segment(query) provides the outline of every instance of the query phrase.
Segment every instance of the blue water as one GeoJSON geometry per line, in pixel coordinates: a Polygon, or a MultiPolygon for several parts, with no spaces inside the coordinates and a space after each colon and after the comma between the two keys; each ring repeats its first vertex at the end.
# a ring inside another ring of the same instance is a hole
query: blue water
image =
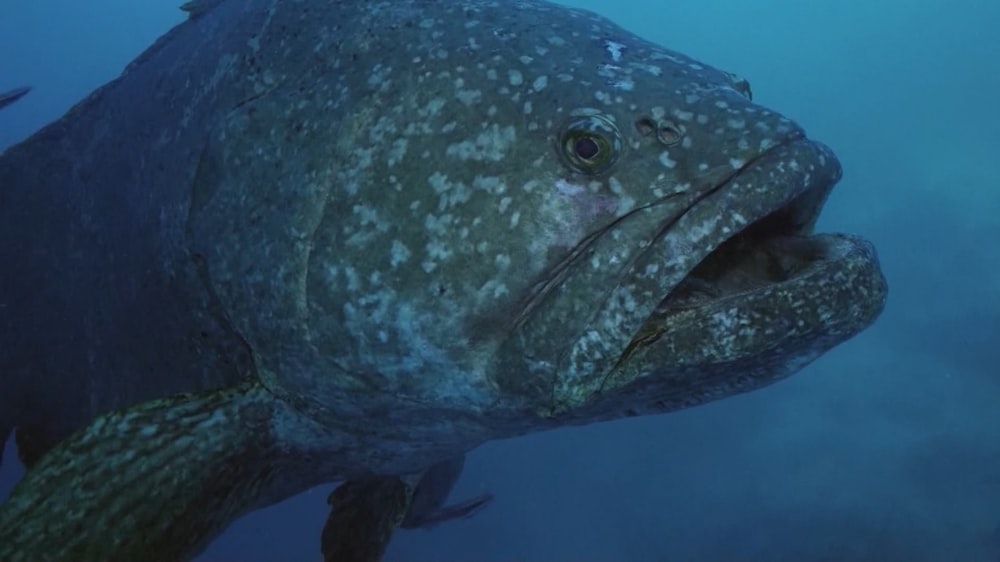
{"type": "MultiPolygon", "coordinates": [[[[798,120],[812,136],[833,146],[846,171],[826,208],[819,229],[861,233],[876,242],[891,289],[889,304],[878,324],[787,381],[761,391],[674,414],[555,432],[486,445],[471,455],[455,498],[492,491],[498,499],[479,516],[426,531],[398,533],[386,558],[390,561],[558,561],[763,560],[1000,561],[1000,71],[1000,3],[991,0],[771,1],[716,0],[706,1],[622,0],[614,3],[578,0],[571,5],[592,9],[655,41],[751,79],[756,100],[798,120]]],[[[28,97],[0,113],[0,149],[24,138],[120,71],[126,63],[182,17],[170,2],[36,0],[0,4],[0,91],[27,83],[36,88],[28,97]]],[[[201,556],[202,561],[319,560],[318,537],[326,512],[326,486],[238,521],[201,556]]],[[[0,469],[0,493],[6,494],[20,470],[13,462],[0,469]]]]}

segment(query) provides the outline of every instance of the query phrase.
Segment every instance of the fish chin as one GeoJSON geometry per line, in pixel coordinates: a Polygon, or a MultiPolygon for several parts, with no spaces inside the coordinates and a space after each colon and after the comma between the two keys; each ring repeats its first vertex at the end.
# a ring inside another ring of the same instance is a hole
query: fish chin
{"type": "Polygon", "coordinates": [[[738,236],[703,261],[657,308],[637,334],[614,371],[604,380],[605,412],[618,405],[620,415],[631,416],[675,410],[761,388],[797,372],[825,352],[869,327],[884,308],[888,290],[872,244],[858,237],[840,234],[762,236],[751,231],[738,236]],[[745,253],[742,259],[732,259],[729,253],[741,248],[745,253]]]}

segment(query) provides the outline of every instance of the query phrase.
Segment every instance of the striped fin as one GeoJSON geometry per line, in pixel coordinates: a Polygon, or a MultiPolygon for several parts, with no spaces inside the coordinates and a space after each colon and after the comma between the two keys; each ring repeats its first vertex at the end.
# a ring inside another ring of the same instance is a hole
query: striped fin
{"type": "Polygon", "coordinates": [[[18,485],[0,509],[0,559],[6,562],[75,560],[174,561],[191,558],[236,517],[250,509],[278,476],[279,468],[270,426],[276,398],[256,382],[218,391],[155,400],[102,416],[46,454],[18,485]]]}

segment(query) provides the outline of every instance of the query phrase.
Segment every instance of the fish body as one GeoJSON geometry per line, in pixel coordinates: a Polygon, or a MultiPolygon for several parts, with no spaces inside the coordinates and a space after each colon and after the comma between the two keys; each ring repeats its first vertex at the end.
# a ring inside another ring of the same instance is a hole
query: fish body
{"type": "Polygon", "coordinates": [[[489,440],[571,425],[671,411],[766,386],[793,373],[871,324],[883,308],[887,290],[872,245],[856,236],[813,233],[812,226],[842,172],[834,153],[785,117],[750,100],[748,82],[637,37],[595,14],[535,0],[501,3],[476,0],[365,2],[224,0],[170,31],[126,70],[55,123],[0,156],[0,259],[18,274],[0,277],[4,431],[18,427],[19,451],[33,468],[0,510],[0,559],[60,559],[83,553],[102,559],[190,558],[237,516],[323,482],[388,477],[367,489],[373,499],[380,530],[404,522],[422,476],[489,440]]]}

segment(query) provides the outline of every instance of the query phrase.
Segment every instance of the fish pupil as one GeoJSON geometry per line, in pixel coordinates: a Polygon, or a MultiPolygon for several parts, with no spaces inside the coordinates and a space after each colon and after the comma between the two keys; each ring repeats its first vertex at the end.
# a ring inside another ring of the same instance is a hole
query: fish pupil
{"type": "Polygon", "coordinates": [[[596,157],[600,151],[600,148],[597,142],[591,137],[581,137],[576,142],[574,148],[577,155],[580,159],[589,161],[596,157]]]}

